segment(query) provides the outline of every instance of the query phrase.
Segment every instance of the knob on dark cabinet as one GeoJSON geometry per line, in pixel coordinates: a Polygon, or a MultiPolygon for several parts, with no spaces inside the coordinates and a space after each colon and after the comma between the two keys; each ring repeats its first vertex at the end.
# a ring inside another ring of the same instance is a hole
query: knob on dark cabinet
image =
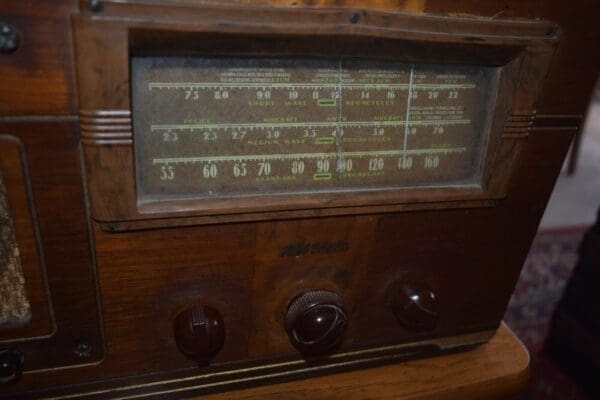
{"type": "Polygon", "coordinates": [[[439,315],[439,303],[437,295],[426,283],[418,281],[401,281],[392,284],[388,290],[387,296],[388,302],[397,319],[400,324],[412,330],[429,330],[434,329],[437,323],[439,315]]]}
{"type": "Polygon", "coordinates": [[[291,301],[288,306],[285,321],[285,326],[291,342],[300,352],[306,355],[323,355],[334,350],[341,342],[347,326],[348,317],[343,300],[337,293],[324,290],[315,290],[301,293],[291,301]]]}
{"type": "Polygon", "coordinates": [[[199,304],[195,304],[187,308],[176,316],[173,322],[173,331],[176,343],[181,352],[187,357],[197,362],[201,365],[209,364],[211,358],[217,354],[223,346],[225,339],[225,328],[222,316],[217,310],[209,306],[199,304]]]}

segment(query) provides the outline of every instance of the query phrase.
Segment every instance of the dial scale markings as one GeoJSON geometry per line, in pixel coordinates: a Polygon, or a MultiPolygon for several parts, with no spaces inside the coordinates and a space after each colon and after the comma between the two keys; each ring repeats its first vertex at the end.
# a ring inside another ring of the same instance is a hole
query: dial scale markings
{"type": "Polygon", "coordinates": [[[133,93],[134,123],[139,192],[150,197],[207,197],[258,194],[396,187],[473,185],[477,179],[482,159],[481,147],[485,137],[485,109],[489,102],[485,92],[493,74],[484,68],[457,66],[424,66],[385,62],[346,60],[233,59],[175,58],[170,59],[146,58],[133,60],[134,82],[133,93]]]}

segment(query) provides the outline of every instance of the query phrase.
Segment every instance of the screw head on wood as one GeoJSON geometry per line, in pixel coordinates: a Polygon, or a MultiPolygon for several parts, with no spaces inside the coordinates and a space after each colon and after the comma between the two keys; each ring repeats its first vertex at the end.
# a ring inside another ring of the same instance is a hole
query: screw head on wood
{"type": "Polygon", "coordinates": [[[12,26],[8,24],[0,22],[0,53],[7,54],[12,53],[18,49],[19,45],[19,35],[17,30],[12,26]]]}
{"type": "Polygon", "coordinates": [[[80,358],[87,358],[91,356],[92,351],[92,347],[89,343],[85,342],[82,342],[77,345],[74,351],[76,355],[80,358]]]}
{"type": "Polygon", "coordinates": [[[88,2],[90,10],[93,12],[100,12],[102,9],[102,2],[99,0],[89,0],[88,2]]]}

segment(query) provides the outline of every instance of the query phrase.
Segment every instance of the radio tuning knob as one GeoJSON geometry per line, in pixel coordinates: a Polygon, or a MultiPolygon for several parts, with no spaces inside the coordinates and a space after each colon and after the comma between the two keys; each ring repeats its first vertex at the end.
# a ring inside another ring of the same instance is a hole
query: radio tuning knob
{"type": "Polygon", "coordinates": [[[393,285],[388,292],[388,300],[399,323],[410,329],[417,330],[430,330],[436,327],[438,316],[438,299],[434,292],[425,284],[421,282],[411,282],[403,281],[393,285]]]}
{"type": "Polygon", "coordinates": [[[179,313],[174,320],[173,325],[175,340],[180,351],[187,357],[197,362],[202,365],[207,365],[212,357],[218,353],[224,344],[225,336],[225,329],[223,319],[220,313],[215,309],[211,307],[199,304],[196,304],[179,313]]]}
{"type": "Polygon", "coordinates": [[[285,322],[285,328],[293,345],[304,355],[323,355],[335,349],[340,343],[346,328],[348,319],[343,300],[339,295],[333,292],[324,290],[315,290],[301,293],[288,304],[285,322]]]}

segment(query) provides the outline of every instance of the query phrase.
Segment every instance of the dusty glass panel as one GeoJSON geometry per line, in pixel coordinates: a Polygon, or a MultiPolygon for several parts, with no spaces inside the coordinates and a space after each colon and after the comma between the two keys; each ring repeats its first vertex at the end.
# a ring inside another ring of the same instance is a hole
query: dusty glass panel
{"type": "Polygon", "coordinates": [[[448,65],[412,65],[389,61],[249,58],[133,58],[132,63],[132,95],[138,195],[141,201],[175,198],[212,198],[251,195],[414,187],[474,186],[480,183],[491,106],[495,92],[495,68],[448,65]]]}

